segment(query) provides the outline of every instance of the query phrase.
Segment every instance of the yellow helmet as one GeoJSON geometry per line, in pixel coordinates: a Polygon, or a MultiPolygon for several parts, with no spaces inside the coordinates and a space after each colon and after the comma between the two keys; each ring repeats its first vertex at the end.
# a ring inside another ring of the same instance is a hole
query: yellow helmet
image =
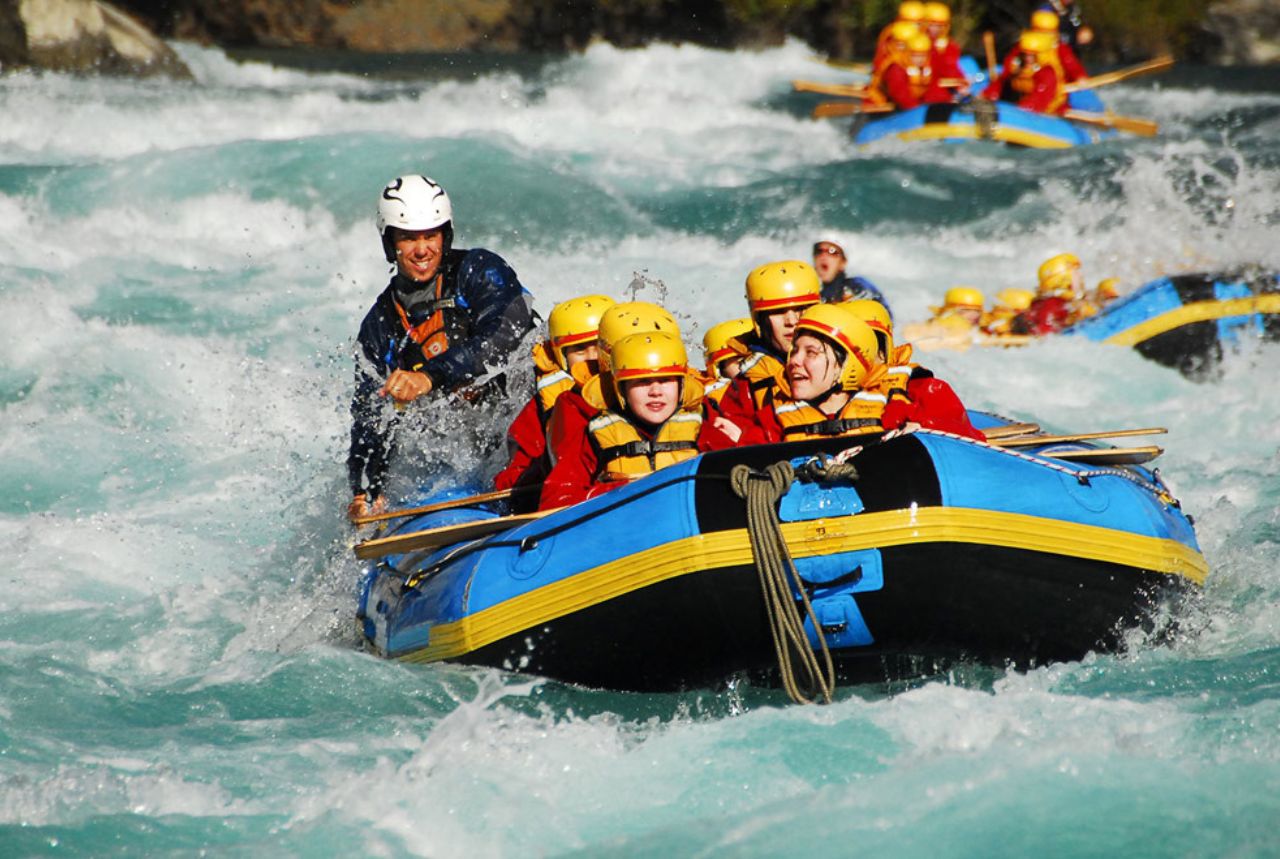
{"type": "Polygon", "coordinates": [[[975,288],[968,286],[958,286],[948,289],[944,296],[944,309],[982,309],[985,302],[982,292],[975,288]]]}
{"type": "Polygon", "coordinates": [[[679,327],[675,319],[665,308],[649,302],[633,301],[613,305],[607,309],[601,317],[598,328],[599,364],[602,372],[610,369],[610,356],[613,345],[627,335],[642,332],[664,331],[679,334],[679,327]]]}
{"type": "Polygon", "coordinates": [[[995,297],[998,306],[1018,311],[1027,310],[1034,299],[1034,293],[1029,290],[1014,288],[1007,288],[997,293],[995,297]]]}
{"type": "Polygon", "coordinates": [[[567,369],[568,365],[565,350],[570,347],[589,343],[596,340],[601,317],[607,309],[615,305],[613,299],[603,295],[588,295],[567,300],[556,305],[552,310],[548,318],[549,335],[554,359],[561,369],[567,369]]]}
{"type": "Polygon", "coordinates": [[[860,318],[876,333],[882,350],[887,360],[892,357],[894,344],[893,340],[892,319],[886,307],[879,302],[871,299],[852,299],[842,303],[841,306],[860,318]]]}
{"type": "Polygon", "coordinates": [[[1076,297],[1073,282],[1073,273],[1081,267],[1080,259],[1071,253],[1063,253],[1050,258],[1039,267],[1038,274],[1039,285],[1038,293],[1043,296],[1058,296],[1070,300],[1076,297]]]}
{"type": "Polygon", "coordinates": [[[720,323],[708,329],[703,338],[704,354],[709,374],[718,375],[718,363],[738,355],[738,351],[728,344],[731,339],[746,335],[754,331],[754,324],[750,318],[741,318],[720,323]]]}
{"type": "Polygon", "coordinates": [[[907,48],[910,53],[929,53],[933,47],[933,41],[926,33],[918,33],[907,40],[907,48]]]}
{"type": "Polygon", "coordinates": [[[1031,14],[1030,29],[1033,31],[1052,33],[1055,37],[1059,34],[1060,26],[1059,16],[1051,10],[1037,10],[1031,14]]]}
{"type": "Polygon", "coordinates": [[[940,2],[926,2],[925,8],[924,20],[931,23],[949,24],[951,20],[951,11],[947,4],[940,2]]]}
{"type": "Polygon", "coordinates": [[[1022,52],[1037,54],[1049,53],[1055,51],[1057,46],[1057,34],[1042,31],[1028,30],[1022,33],[1019,40],[1019,47],[1022,52]]]}
{"type": "Polygon", "coordinates": [[[1095,289],[1095,294],[1098,298],[1108,300],[1114,299],[1119,297],[1119,288],[1120,279],[1112,277],[1104,279],[1099,282],[1095,289]]]}
{"type": "Polygon", "coordinates": [[[913,37],[920,33],[919,27],[914,23],[910,21],[898,21],[891,26],[890,33],[890,41],[895,42],[907,43],[913,37]]]}
{"type": "Polygon", "coordinates": [[[799,260],[788,260],[769,263],[753,270],[746,278],[746,299],[757,333],[763,335],[758,319],[759,314],[790,308],[803,308],[820,302],[821,280],[811,265],[799,260]]]}
{"type": "Polygon", "coordinates": [[[658,331],[628,334],[613,344],[612,360],[613,364],[611,372],[614,390],[620,402],[625,402],[623,387],[624,383],[637,380],[670,377],[684,378],[689,372],[686,350],[678,332],[658,331]]]}
{"type": "Polygon", "coordinates": [[[806,332],[830,341],[845,353],[844,361],[838,383],[844,391],[858,390],[877,362],[876,357],[878,344],[875,331],[860,317],[841,304],[818,304],[807,309],[796,324],[795,338],[806,332]]]}
{"type": "Polygon", "coordinates": [[[926,12],[926,4],[917,0],[905,0],[899,5],[898,14],[898,20],[905,22],[918,22],[924,19],[926,12]]]}

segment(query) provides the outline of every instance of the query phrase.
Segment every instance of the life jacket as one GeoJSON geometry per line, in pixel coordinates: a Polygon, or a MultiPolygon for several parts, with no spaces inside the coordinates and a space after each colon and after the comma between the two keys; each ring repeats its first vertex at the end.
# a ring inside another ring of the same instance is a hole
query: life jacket
{"type": "Polygon", "coordinates": [[[979,326],[985,333],[995,336],[1000,336],[1010,334],[1012,321],[1020,311],[1007,307],[998,307],[984,314],[979,326]]]}
{"type": "Polygon", "coordinates": [[[1055,72],[1056,92],[1044,110],[1045,113],[1056,113],[1066,101],[1068,96],[1064,88],[1066,77],[1056,50],[1035,55],[1037,59],[1028,63],[1025,53],[1019,56],[1017,69],[1008,79],[1008,86],[1021,97],[1031,95],[1035,89],[1035,75],[1043,68],[1049,67],[1055,72]]]}
{"type": "Polygon", "coordinates": [[[752,347],[751,352],[743,361],[740,376],[746,379],[756,408],[759,409],[763,407],[769,394],[778,387],[783,378],[785,368],[782,361],[759,347],[752,347]]]}
{"type": "Polygon", "coordinates": [[[927,62],[922,66],[915,66],[908,63],[903,64],[904,71],[907,73],[913,95],[918,100],[922,98],[925,92],[929,89],[933,79],[933,63],[927,62]]]}
{"type": "Polygon", "coordinates": [[[552,357],[549,342],[538,342],[533,348],[532,355],[535,367],[538,371],[535,381],[536,396],[540,415],[544,428],[551,410],[562,393],[578,387],[579,381],[559,366],[552,357]]]}
{"type": "Polygon", "coordinates": [[[436,276],[433,284],[434,298],[425,303],[415,315],[427,317],[416,325],[411,321],[404,307],[393,296],[391,300],[409,341],[418,346],[416,350],[401,350],[402,356],[399,362],[401,369],[416,370],[426,361],[443,354],[449,347],[451,333],[457,334],[456,325],[450,324],[453,313],[446,313],[460,307],[456,297],[442,297],[444,278],[442,273],[436,276]],[[420,356],[421,362],[416,361],[420,356]]]}
{"type": "Polygon", "coordinates": [[[777,397],[774,406],[774,414],[781,427],[784,441],[805,440],[879,433],[883,431],[882,416],[888,399],[884,394],[876,391],[856,391],[837,415],[827,415],[806,401],[793,400],[781,394],[777,397]]]}
{"type": "Polygon", "coordinates": [[[713,404],[718,406],[731,385],[732,380],[721,376],[717,376],[705,382],[705,387],[704,398],[708,400],[713,404]]]}
{"type": "Polygon", "coordinates": [[[889,397],[907,397],[907,385],[915,372],[922,369],[919,364],[911,361],[913,354],[913,347],[909,344],[903,344],[894,346],[893,352],[886,365],[884,380],[882,384],[883,392],[889,397]]]}
{"type": "Polygon", "coordinates": [[[666,421],[651,438],[645,437],[627,417],[616,412],[607,411],[593,419],[588,425],[589,437],[596,453],[598,481],[631,480],[651,473],[664,467],[692,458],[698,454],[697,439],[702,423],[701,411],[679,410],[666,421]]]}
{"type": "Polygon", "coordinates": [[[612,380],[607,372],[591,377],[582,387],[582,397],[591,406],[601,410],[588,424],[588,438],[595,451],[597,464],[596,481],[632,480],[698,455],[697,440],[702,424],[703,384],[693,371],[682,380],[681,402],[676,412],[650,437],[643,434],[628,418],[613,392],[612,380]]]}

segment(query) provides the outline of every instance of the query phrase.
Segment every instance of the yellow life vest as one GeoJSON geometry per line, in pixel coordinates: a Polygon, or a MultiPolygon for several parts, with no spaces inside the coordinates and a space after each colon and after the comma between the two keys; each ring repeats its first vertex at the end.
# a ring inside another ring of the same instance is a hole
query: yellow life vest
{"type": "Polygon", "coordinates": [[[719,405],[733,380],[723,377],[716,377],[705,383],[705,390],[704,397],[715,405],[719,405]]]}
{"type": "Polygon", "coordinates": [[[1067,99],[1067,94],[1064,88],[1066,77],[1056,50],[1037,54],[1035,62],[1026,62],[1025,54],[1018,68],[1008,81],[1010,87],[1021,96],[1027,96],[1035,90],[1034,75],[1043,67],[1047,66],[1053,69],[1056,75],[1057,89],[1053,99],[1046,109],[1045,113],[1056,113],[1067,99]]]}
{"type": "Polygon", "coordinates": [[[544,422],[561,394],[577,387],[579,383],[573,376],[561,369],[551,356],[549,343],[544,341],[534,345],[532,352],[533,361],[538,372],[535,381],[536,394],[540,413],[544,422]]]}
{"type": "Polygon", "coordinates": [[[698,454],[697,439],[702,423],[701,411],[682,410],[678,411],[661,426],[652,438],[647,438],[623,415],[613,411],[606,411],[590,421],[588,426],[589,436],[597,457],[597,480],[633,480],[670,465],[692,458],[698,454]]]}
{"type": "Polygon", "coordinates": [[[852,394],[848,403],[835,415],[827,415],[806,401],[798,401],[782,395],[778,396],[774,408],[775,415],[782,429],[784,441],[816,439],[878,433],[883,431],[882,417],[888,398],[882,393],[874,391],[857,391],[852,394]]]}
{"type": "Polygon", "coordinates": [[[744,359],[740,376],[746,379],[757,409],[762,408],[770,394],[777,389],[782,381],[785,369],[783,363],[770,354],[754,350],[749,356],[744,359]]]}
{"type": "Polygon", "coordinates": [[[921,365],[911,361],[913,353],[913,347],[909,344],[894,346],[893,353],[886,366],[885,375],[879,390],[889,398],[898,397],[907,398],[907,385],[913,373],[921,365]]]}

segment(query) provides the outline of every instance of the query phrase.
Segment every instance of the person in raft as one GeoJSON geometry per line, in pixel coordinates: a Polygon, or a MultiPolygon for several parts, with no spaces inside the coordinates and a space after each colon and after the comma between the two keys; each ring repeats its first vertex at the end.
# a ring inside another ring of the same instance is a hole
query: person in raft
{"type": "Polygon", "coordinates": [[[1038,11],[1050,11],[1059,18],[1059,32],[1061,40],[1075,52],[1094,41],[1093,29],[1083,21],[1080,7],[1072,0],[1050,0],[1039,5],[1038,11]]]}
{"type": "Polygon", "coordinates": [[[876,48],[873,54],[872,74],[881,69],[885,63],[888,55],[895,47],[896,42],[898,48],[905,47],[906,40],[925,26],[926,4],[917,0],[904,0],[899,6],[895,19],[883,28],[877,38],[876,48]]]}
{"type": "Polygon", "coordinates": [[[960,45],[950,39],[950,33],[952,14],[948,5],[941,2],[926,2],[925,7],[924,18],[920,26],[933,42],[933,54],[930,61],[935,79],[953,93],[953,100],[967,98],[970,94],[970,88],[960,63],[961,57],[960,45]]]}
{"type": "Polygon", "coordinates": [[[1039,336],[1060,331],[1075,323],[1079,317],[1078,301],[1083,296],[1084,282],[1079,258],[1069,252],[1050,257],[1038,269],[1038,286],[1035,299],[1027,310],[1015,317],[1010,326],[1013,333],[1039,336]]]}
{"type": "Polygon", "coordinates": [[[881,290],[868,280],[860,276],[846,274],[847,260],[843,247],[832,239],[821,239],[812,246],[814,268],[822,283],[820,294],[822,302],[838,302],[856,299],[870,299],[890,308],[881,290]]]}
{"type": "Polygon", "coordinates": [[[897,41],[890,41],[890,49],[878,71],[874,74],[868,86],[868,102],[872,104],[891,104],[896,110],[907,110],[925,104],[948,103],[952,101],[952,92],[940,85],[941,76],[936,75],[932,63],[934,44],[927,34],[918,31],[905,40],[900,49],[897,41]]]}
{"type": "Polygon", "coordinates": [[[554,306],[548,318],[548,338],[535,344],[531,352],[536,372],[534,393],[507,430],[509,462],[494,478],[494,489],[503,490],[540,484],[550,470],[546,441],[548,425],[554,405],[564,392],[580,390],[582,383],[599,372],[597,339],[600,320],[606,310],[615,305],[613,299],[603,295],[588,295],[570,299],[554,306]]]}
{"type": "Polygon", "coordinates": [[[808,308],[797,321],[793,343],[785,366],[783,383],[771,392],[764,405],[756,415],[765,442],[792,441],[880,433],[884,431],[883,416],[889,399],[880,386],[886,368],[877,358],[878,346],[875,332],[859,317],[842,304],[820,304],[808,308]]]}
{"type": "Polygon", "coordinates": [[[1047,32],[1027,30],[1023,32],[1019,40],[1017,53],[1005,65],[1000,74],[983,92],[983,98],[1012,102],[1024,110],[1055,115],[1064,111],[1069,107],[1065,86],[1066,78],[1057,50],[1057,36],[1047,32]]]}
{"type": "Polygon", "coordinates": [[[874,301],[856,300],[840,305],[864,321],[874,331],[877,341],[876,361],[887,368],[881,386],[888,399],[883,417],[884,429],[894,429],[910,424],[982,440],[986,437],[972,425],[964,405],[948,383],[936,377],[933,372],[912,361],[913,348],[910,344],[895,345],[892,322],[885,307],[874,301]]]}
{"type": "Polygon", "coordinates": [[[704,356],[706,364],[705,397],[712,406],[718,408],[721,399],[728,389],[731,382],[741,374],[743,360],[747,353],[743,340],[755,329],[751,320],[745,317],[720,323],[707,330],[703,338],[704,356]]]}
{"type": "Polygon", "coordinates": [[[1014,318],[1020,313],[1028,309],[1035,298],[1035,293],[1030,290],[1015,288],[1007,288],[996,293],[991,310],[983,316],[980,325],[983,332],[992,337],[1004,337],[1012,334],[1011,327],[1014,318]]]}
{"type": "Polygon", "coordinates": [[[1061,38],[1060,17],[1052,11],[1041,9],[1031,13],[1030,30],[1049,33],[1055,41],[1058,58],[1063,70],[1066,83],[1071,83],[1088,78],[1088,73],[1068,40],[1061,38]]]}
{"type": "Polygon", "coordinates": [[[746,278],[746,298],[754,331],[740,340],[747,349],[740,375],[732,382],[720,401],[719,413],[712,418],[701,442],[704,450],[717,450],[743,444],[762,443],[755,414],[771,391],[781,382],[796,323],[803,312],[820,301],[821,281],[813,268],[799,259],[767,263],[751,271],[746,278]]]}
{"type": "MultiPolygon", "coordinates": [[[[597,336],[597,373],[605,373],[610,370],[612,346],[630,334],[665,332],[680,337],[679,327],[674,317],[663,307],[643,300],[616,304],[606,310],[599,320],[597,336]]],[[[547,451],[550,465],[554,465],[557,452],[566,444],[565,439],[580,439],[586,434],[588,423],[600,413],[598,398],[590,402],[584,398],[583,389],[590,379],[584,377],[581,388],[563,392],[556,401],[547,424],[547,451]]]]}
{"type": "Polygon", "coordinates": [[[531,300],[512,268],[498,255],[485,249],[455,249],[451,200],[443,187],[423,175],[405,175],[388,182],[378,200],[377,223],[386,260],[396,266],[393,277],[362,321],[357,339],[355,389],[351,406],[352,426],[348,470],[352,498],[347,511],[352,520],[386,509],[385,483],[401,409],[426,395],[436,397],[468,389],[459,402],[474,402],[488,391],[473,384],[487,373],[486,366],[505,364],[535,323],[531,300]]]}
{"type": "Polygon", "coordinates": [[[627,335],[611,346],[610,368],[584,384],[581,397],[598,410],[596,416],[580,431],[559,439],[553,452],[554,464],[544,484],[539,507],[545,510],[573,504],[698,455],[697,439],[703,422],[703,387],[695,371],[689,367],[685,348],[678,333],[657,331],[627,335]]]}

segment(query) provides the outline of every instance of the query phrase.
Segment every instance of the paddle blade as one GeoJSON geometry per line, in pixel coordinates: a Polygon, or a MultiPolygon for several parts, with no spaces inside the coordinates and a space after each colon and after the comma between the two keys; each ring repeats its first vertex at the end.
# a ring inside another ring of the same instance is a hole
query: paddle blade
{"type": "Polygon", "coordinates": [[[1163,453],[1162,447],[1154,446],[1135,448],[1114,448],[1089,450],[1055,451],[1044,452],[1036,455],[1050,458],[1095,465],[1115,466],[1130,465],[1140,465],[1155,459],[1163,453]]]}
{"type": "Polygon", "coordinates": [[[869,93],[866,87],[849,84],[828,83],[803,80],[792,80],[792,87],[797,92],[806,92],[833,96],[853,98],[863,98],[869,93]]]}
{"type": "Polygon", "coordinates": [[[1068,93],[1111,84],[1136,77],[1166,71],[1174,65],[1174,58],[1170,55],[1161,55],[1149,61],[1125,68],[1076,81],[1065,85],[1063,89],[1068,93]]]}
{"type": "Polygon", "coordinates": [[[1121,116],[1109,113],[1105,114],[1091,113],[1072,109],[1064,112],[1063,117],[1072,121],[1110,129],[1119,130],[1143,136],[1153,136],[1158,133],[1159,125],[1155,121],[1132,117],[1121,116]]]}
{"type": "Polygon", "coordinates": [[[363,541],[353,548],[357,559],[368,560],[398,554],[443,546],[483,537],[519,526],[546,516],[556,510],[545,510],[527,514],[481,520],[363,541]]]}
{"type": "Polygon", "coordinates": [[[863,114],[881,113],[892,112],[893,108],[891,105],[872,105],[855,102],[822,102],[813,109],[812,117],[816,119],[848,116],[863,114]]]}

